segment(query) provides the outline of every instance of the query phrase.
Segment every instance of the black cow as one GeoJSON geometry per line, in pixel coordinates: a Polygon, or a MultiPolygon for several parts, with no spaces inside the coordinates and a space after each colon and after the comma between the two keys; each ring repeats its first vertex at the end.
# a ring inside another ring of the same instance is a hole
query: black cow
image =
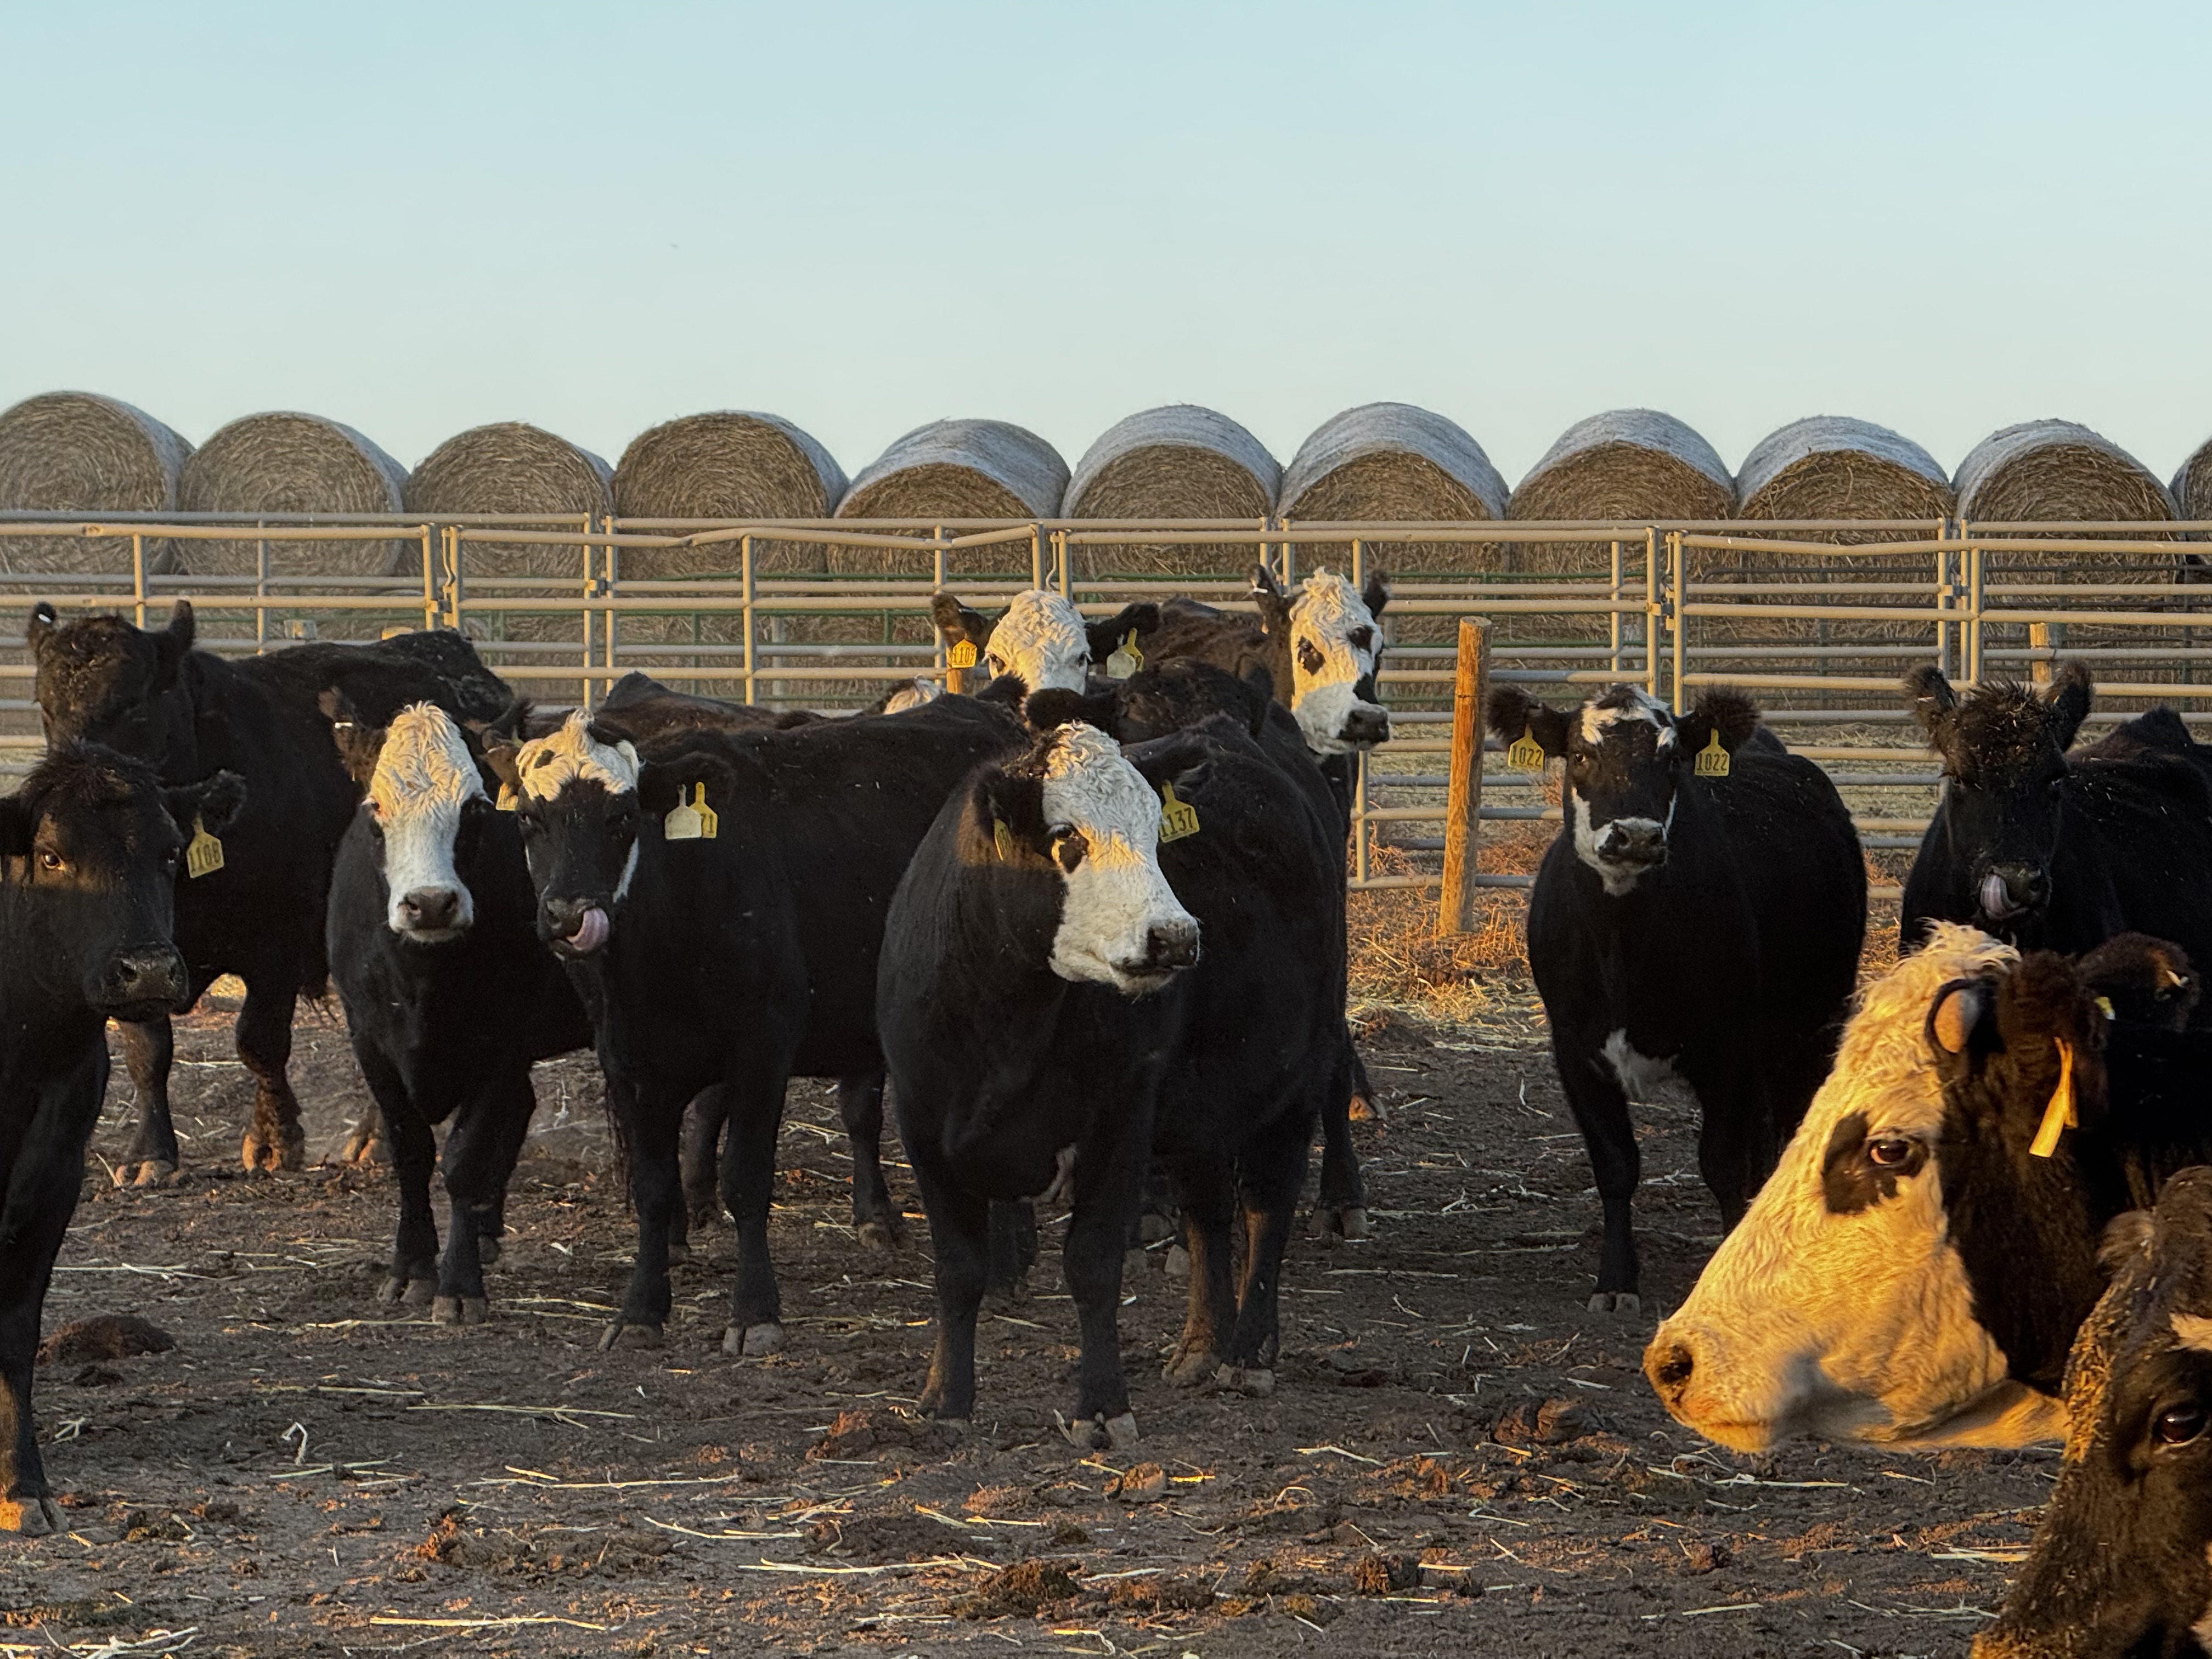
{"type": "Polygon", "coordinates": [[[2115,1276],[2075,1340],[2064,1391],[2071,1427],[2058,1476],[2027,1559],[1997,1620],[1974,1641],[1974,1659],[2113,1659],[2203,1654],[2212,1637],[2212,1168],[2184,1169],[2164,1185],[2154,1213],[2131,1212],[2112,1224],[2102,1255],[2115,1276]]]}
{"type": "Polygon", "coordinates": [[[1627,1108],[1629,1094],[1672,1073],[1688,1085],[1701,1106],[1699,1168],[1729,1227],[1740,1218],[1828,1070],[1851,992],[1864,929],[1867,881],[1856,832],[1834,787],[1817,765],[1787,753],[1744,696],[1707,690],[1688,714],[1676,716],[1634,685],[1614,685],[1577,711],[1554,711],[1509,685],[1491,693],[1488,721],[1503,738],[1529,738],[1566,763],[1562,830],[1540,866],[1528,916],[1528,957],[1546,1009],[1557,1071],[1591,1159],[1605,1217],[1603,1249],[1592,1310],[1640,1309],[1631,1207],[1641,1161],[1627,1108]],[[1725,756],[1726,775],[1700,775],[1698,756],[1725,756]]]}
{"type": "Polygon", "coordinates": [[[191,980],[172,932],[181,856],[193,823],[220,834],[243,800],[243,785],[228,772],[166,791],[145,765],[101,748],[63,741],[0,805],[0,1531],[43,1533],[58,1527],[34,1433],[32,1386],[43,1303],[57,1255],[79,1196],[87,1146],[98,1117],[109,1070],[105,1023],[159,1018],[186,995],[191,980]]]}
{"type": "Polygon", "coordinates": [[[860,1078],[882,1069],[874,1017],[875,963],[891,891],[943,799],[973,765],[1022,740],[1021,727],[1004,710],[964,696],[896,715],[865,716],[749,734],[689,732],[639,749],[576,714],[557,732],[512,750],[491,745],[487,758],[517,790],[525,846],[538,895],[539,933],[569,961],[597,1024],[597,1044],[615,1114],[629,1145],[640,1241],[635,1271],[607,1344],[657,1345],[669,1307],[667,1244],[682,1225],[677,1143],[684,1104],[708,1087],[723,1087],[732,1127],[720,1166],[723,1205],[738,1221],[739,1268],[726,1349],[732,1353],[773,1352],[783,1340],[765,1229],[786,1083],[790,1075],[860,1078]],[[701,790],[717,822],[711,838],[696,816],[701,790]]]}
{"type": "Polygon", "coordinates": [[[354,1052],[390,1138],[401,1199],[392,1269],[381,1299],[429,1306],[437,1322],[478,1323],[487,1307],[482,1270],[498,1256],[506,1189],[535,1108],[532,1063],[591,1044],[592,1030],[565,970],[537,938],[535,900],[514,813],[497,812],[463,731],[434,703],[405,708],[382,731],[342,718],[343,751],[367,796],[339,849],[327,910],[332,978],[345,1012],[354,1052]],[[439,1152],[432,1127],[451,1118],[442,1162],[453,1215],[441,1261],[428,1179],[439,1152]]]}
{"type": "MultiPolygon", "coordinates": [[[[404,635],[374,646],[312,642],[234,662],[195,648],[192,608],[179,601],[167,628],[149,633],[114,617],[92,617],[59,626],[51,606],[34,610],[27,637],[37,662],[37,693],[49,741],[95,740],[147,761],[168,783],[192,783],[225,768],[247,781],[248,805],[220,840],[218,866],[186,876],[177,896],[176,938],[191,971],[187,1006],[221,974],[238,974],[247,992],[235,1027],[239,1055],[256,1081],[254,1119],[242,1146],[247,1169],[298,1169],[305,1158],[298,1104],[287,1076],[294,1006],[300,993],[319,996],[325,980],[325,907],[333,857],[360,797],[335,750],[320,697],[337,689],[367,718],[380,725],[409,702],[433,701],[461,720],[490,720],[513,700],[459,635],[404,635]]],[[[166,1017],[124,1028],[125,1048],[139,1105],[139,1127],[117,1177],[149,1184],[173,1176],[180,1159],[167,1097],[173,1039],[166,1017]]]]}
{"type": "Polygon", "coordinates": [[[1909,702],[1943,764],[1944,793],[1906,881],[1900,917],[1901,943],[1916,948],[1933,921],[1966,922],[2024,948],[2079,954],[2124,930],[2143,930],[2179,943],[2198,960],[2212,960],[2212,753],[2191,741],[2171,711],[2153,710],[2084,751],[2067,752],[2091,706],[2093,686],[2085,667],[2063,664],[2047,693],[2002,682],[1959,695],[1936,667],[1921,667],[1905,682],[1909,702]]]}

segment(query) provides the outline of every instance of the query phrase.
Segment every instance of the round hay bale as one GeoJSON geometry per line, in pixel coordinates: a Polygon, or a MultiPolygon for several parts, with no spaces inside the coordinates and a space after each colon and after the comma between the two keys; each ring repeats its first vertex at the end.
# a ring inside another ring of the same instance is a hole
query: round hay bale
{"type": "MultiPolygon", "coordinates": [[[[1278,510],[1285,519],[1310,520],[1493,521],[1505,518],[1510,492],[1480,445],[1465,430],[1444,416],[1403,403],[1378,402],[1348,409],[1328,419],[1305,440],[1283,476],[1278,510]]],[[[1375,549],[1374,562],[1391,572],[1471,570],[1496,562],[1494,544],[1386,543],[1375,549]]],[[[1300,543],[1297,560],[1302,570],[1330,560],[1341,563],[1348,557],[1348,544],[1300,543]]]]}
{"type": "MultiPolygon", "coordinates": [[[[1934,520],[1949,516],[1954,504],[1949,478],[1923,448],[1889,428],[1848,417],[1816,416],[1790,422],[1759,441],[1747,457],[1736,483],[1738,518],[1778,520],[1861,519],[1934,520]]],[[[1857,537],[1861,532],[1832,532],[1829,539],[1857,537]]],[[[1863,532],[1869,538],[1884,532],[1863,532]]]]}
{"type": "MultiPolygon", "coordinates": [[[[614,511],[623,518],[724,520],[827,519],[833,514],[848,487],[843,471],[821,444],[795,425],[771,414],[725,410],[685,416],[651,428],[632,440],[614,471],[614,511]]],[[[622,568],[630,575],[655,577],[734,573],[741,562],[735,543],[681,550],[625,549],[622,568]]],[[[757,572],[822,574],[828,568],[822,544],[763,540],[756,544],[757,572]]]]}
{"type": "MultiPolygon", "coordinates": [[[[1567,428],[1516,489],[1509,509],[1510,518],[1540,520],[1587,520],[1638,522],[1714,520],[1727,518],[1734,501],[1734,478],[1711,445],[1691,427],[1668,414],[1647,409],[1625,409],[1593,415],[1567,428]]],[[[1538,574],[1601,573],[1609,568],[1609,543],[1524,544],[1508,549],[1504,568],[1538,574]]]]}
{"type": "Polygon", "coordinates": [[[2209,440],[2180,465],[2170,487],[2170,494],[2180,517],[2195,520],[2212,520],[2212,440],[2209,440]]]}
{"type": "MultiPolygon", "coordinates": [[[[0,413],[0,509],[98,513],[175,511],[179,474],[192,446],[163,422],[128,404],[92,393],[64,392],[33,396],[0,413]]],[[[22,537],[0,538],[0,569],[128,574],[131,556],[128,540],[22,537]]],[[[149,567],[167,570],[173,563],[173,545],[166,539],[147,548],[149,567]]]]}
{"type": "MultiPolygon", "coordinates": [[[[1261,519],[1273,513],[1281,479],[1280,465],[1250,432],[1223,414],[1194,404],[1175,404],[1142,411],[1118,422],[1093,442],[1076,466],[1064,498],[1061,516],[1070,519],[1261,519]]],[[[1246,574],[1256,561],[1261,540],[1256,526],[1253,541],[1214,544],[1117,544],[1079,546],[1074,574],[1093,578],[1109,575],[1235,575],[1246,574]]]]}
{"type": "MultiPolygon", "coordinates": [[[[183,512],[255,516],[264,514],[398,514],[402,513],[406,471],[385,451],[354,428],[319,416],[297,412],[268,412],[242,417],[222,427],[185,462],[179,478],[177,507],[183,512]]],[[[269,544],[269,570],[276,575],[381,575],[398,570],[410,544],[396,540],[278,540],[269,544]]],[[[257,543],[253,540],[185,540],[179,548],[179,564],[193,575],[256,574],[257,543]]]]}
{"type": "MultiPolygon", "coordinates": [[[[1055,517],[1069,480],[1069,469],[1055,448],[1042,437],[1018,425],[993,420],[946,419],[928,423],[900,437],[855,478],[836,512],[839,519],[1038,519],[1055,517]]],[[[928,555],[907,556],[888,549],[832,546],[831,568],[841,573],[932,576],[934,564],[928,555]]],[[[1028,567],[1027,544],[981,550],[976,557],[980,569],[994,572],[1028,567]]]]}
{"type": "Polygon", "coordinates": [[[2037,521],[2124,521],[2170,520],[2177,515],[2165,486],[2131,455],[2087,427],[2057,419],[2045,419],[2006,427],[1979,442],[1960,465],[1954,482],[1960,516],[1972,523],[2037,521]]]}

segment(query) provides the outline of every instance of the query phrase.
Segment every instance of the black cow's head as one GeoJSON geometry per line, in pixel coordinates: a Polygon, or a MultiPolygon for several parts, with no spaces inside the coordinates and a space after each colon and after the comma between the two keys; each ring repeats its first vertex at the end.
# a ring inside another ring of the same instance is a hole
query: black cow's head
{"type": "Polygon", "coordinates": [[[15,794],[0,800],[0,859],[4,859],[6,899],[21,929],[11,939],[8,972],[32,979],[50,1005],[87,1008],[121,1020],[147,1020],[168,1012],[190,992],[187,969],[173,939],[175,887],[183,850],[196,825],[219,835],[244,801],[244,783],[228,772],[189,786],[165,789],[144,764],[98,746],[64,742],[51,751],[15,794]]]}
{"type": "Polygon", "coordinates": [[[166,629],[144,631],[118,617],[96,615],[59,625],[52,606],[41,602],[32,613],[26,637],[36,664],[36,694],[49,743],[94,742],[161,768],[181,738],[188,743],[192,717],[176,696],[179,669],[194,642],[195,623],[191,604],[179,600],[166,629]]]}
{"type": "Polygon", "coordinates": [[[2010,938],[2041,915],[2051,901],[2051,869],[2061,836],[2069,772],[2065,755],[2091,707],[2094,688],[2088,671],[2078,662],[2063,665],[2045,694],[2011,683],[1991,684],[1960,696],[1941,671],[1931,665],[1914,671],[1904,682],[1907,700],[1942,763],[1945,782],[1942,814],[1950,855],[1972,884],[1978,922],[2010,938]]]}
{"type": "Polygon", "coordinates": [[[932,616],[949,647],[972,647],[979,678],[999,679],[1013,676],[1029,693],[1051,689],[1082,690],[1094,668],[1105,668],[1112,653],[1125,641],[1149,635],[1158,628],[1158,606],[1150,602],[1133,603],[1111,617],[1085,620],[1073,603],[1059,593],[1033,589],[1017,594],[1006,611],[994,618],[966,605],[950,592],[940,591],[933,598],[932,616]]]}
{"type": "Polygon", "coordinates": [[[1030,726],[1042,731],[1074,720],[1094,726],[1125,744],[1141,743],[1190,728],[1216,715],[1227,715],[1255,738],[1263,728],[1273,698],[1267,669],[1256,665],[1242,679],[1212,664],[1197,659],[1171,659],[1115,684],[1086,693],[1062,690],[1040,691],[1029,698],[1024,708],[1030,726]]]}
{"type": "Polygon", "coordinates": [[[539,900],[538,924],[540,937],[565,957],[587,957],[605,945],[636,871],[639,838],[647,811],[641,799],[641,761],[631,742],[595,725],[586,712],[577,709],[557,729],[544,737],[520,742],[514,734],[486,734],[485,759],[514,798],[526,857],[539,900]]]}
{"type": "Polygon", "coordinates": [[[1998,1620],[1974,1642],[1976,1659],[2075,1659],[2197,1654],[2212,1605],[2212,1169],[2185,1169],[2167,1182],[2151,1215],[2133,1212],[2112,1224],[2103,1254],[2114,1278],[2075,1338],[2064,1384],[2070,1426],[2060,1473],[2027,1562],[1998,1620]]]}
{"type": "Polygon", "coordinates": [[[1731,690],[1708,690],[1688,714],[1676,717],[1638,686],[1616,684],[1575,711],[1553,710],[1510,684],[1492,690],[1487,714],[1492,731],[1509,744],[1526,736],[1541,747],[1547,758],[1564,757],[1566,763],[1562,799],[1565,827],[1579,859],[1600,876],[1606,893],[1618,896],[1632,891],[1643,874],[1665,863],[1679,794],[1693,779],[1697,755],[1717,738],[1731,757],[1759,731],[1759,711],[1750,700],[1731,690]]]}

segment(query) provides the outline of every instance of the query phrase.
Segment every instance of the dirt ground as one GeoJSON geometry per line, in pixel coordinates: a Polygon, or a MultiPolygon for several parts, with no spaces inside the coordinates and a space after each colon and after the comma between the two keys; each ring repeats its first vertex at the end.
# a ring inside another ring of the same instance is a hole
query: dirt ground
{"type": "MultiPolygon", "coordinates": [[[[586,1061],[541,1067],[539,1121],[515,1184],[489,1324],[457,1331],[377,1304],[394,1201],[388,1175],[331,1168],[250,1179],[234,1167],[249,1091],[217,1006],[180,1033],[179,1098],[189,1169],[173,1190],[116,1191],[94,1168],[46,1310],[46,1330],[96,1314],[137,1313],[175,1337],[170,1352],[40,1368],[37,1409],[69,1530],[0,1547],[0,1652],[103,1654],[914,1654],[1051,1651],[1227,1658],[1271,1653],[1724,1656],[1959,1655],[2000,1601],[2056,1465],[2047,1454],[1883,1455],[1805,1443],[1755,1461],[1715,1450],[1665,1418],[1636,1369],[1656,1309],[1678,1302],[1717,1234],[1682,1102],[1644,1107],[1645,1314],[1588,1315],[1598,1209],[1527,988],[1492,978],[1444,1025],[1385,1012],[1364,1040],[1388,1121],[1359,1126],[1376,1234],[1330,1251],[1301,1238],[1289,1263],[1279,1390],[1267,1401],[1176,1392],[1158,1373],[1181,1310],[1158,1246],[1122,1315],[1142,1444],[1124,1455],[1085,1457],[1058,1437],[1075,1332],[1049,1241],[1030,1297],[986,1319],[976,1422],[963,1435],[909,1417],[928,1349],[927,1236],[902,1164],[891,1170],[912,1231],[896,1255],[868,1255],[848,1227],[846,1154],[828,1088],[793,1087],[773,1231],[791,1348],[759,1362],[721,1356],[727,1230],[682,1269],[665,1350],[599,1353],[593,1346],[624,1279],[632,1238],[586,1061]]],[[[295,1060],[314,1157],[332,1153],[362,1095],[335,1016],[305,1012],[295,1060]]],[[[118,1152],[131,1091],[120,1071],[94,1150],[118,1152]]]]}

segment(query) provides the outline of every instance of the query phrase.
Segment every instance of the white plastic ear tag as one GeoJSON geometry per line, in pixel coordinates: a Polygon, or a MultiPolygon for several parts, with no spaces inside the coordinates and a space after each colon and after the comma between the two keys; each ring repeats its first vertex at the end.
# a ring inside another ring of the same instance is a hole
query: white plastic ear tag
{"type": "Polygon", "coordinates": [[[1723,746],[1717,730],[1710,735],[1707,745],[1696,755],[1694,761],[1694,775],[1700,777],[1726,778],[1730,775],[1731,759],[1729,752],[1723,746]]]}
{"type": "Polygon", "coordinates": [[[1143,669],[1144,655],[1135,643],[1136,635],[1133,632],[1125,635],[1118,647],[1109,656],[1104,670],[1109,678],[1126,681],[1143,669]]]}
{"type": "Polygon", "coordinates": [[[1158,839],[1162,844],[1198,834],[1200,827],[1195,807],[1180,799],[1175,793],[1174,785],[1170,782],[1163,786],[1161,816],[1158,839]]]}
{"type": "Polygon", "coordinates": [[[1525,729],[1523,734],[1507,747],[1505,757],[1508,767],[1513,769],[1533,772],[1542,772],[1547,763],[1546,751],[1525,729]]]}
{"type": "Polygon", "coordinates": [[[975,667],[978,659],[977,647],[972,641],[964,639],[949,647],[946,654],[946,662],[949,667],[965,670],[975,667]]]}
{"type": "Polygon", "coordinates": [[[496,811],[512,812],[518,810],[518,798],[514,784],[503,781],[500,787],[495,802],[496,811]]]}
{"type": "Polygon", "coordinates": [[[994,842],[997,855],[1001,861],[1010,861],[1013,855],[1013,839],[1010,830],[1005,821],[994,819],[994,842]]]}
{"type": "Polygon", "coordinates": [[[2060,1076],[2030,1150],[2031,1156],[2047,1158],[2053,1154],[2063,1128],[2078,1127],[2072,1076],[2073,1062],[2070,1045],[2063,1040],[2056,1041],[2060,1060],[2060,1076]]]}
{"type": "Polygon", "coordinates": [[[715,838],[718,833],[718,817],[708,804],[703,782],[692,787],[678,786],[679,803],[664,819],[664,838],[670,841],[715,838]]]}
{"type": "Polygon", "coordinates": [[[186,848],[185,863],[189,878],[199,878],[222,869],[225,864],[224,848],[221,840],[206,830],[203,821],[196,816],[194,822],[194,833],[186,848]]]}

